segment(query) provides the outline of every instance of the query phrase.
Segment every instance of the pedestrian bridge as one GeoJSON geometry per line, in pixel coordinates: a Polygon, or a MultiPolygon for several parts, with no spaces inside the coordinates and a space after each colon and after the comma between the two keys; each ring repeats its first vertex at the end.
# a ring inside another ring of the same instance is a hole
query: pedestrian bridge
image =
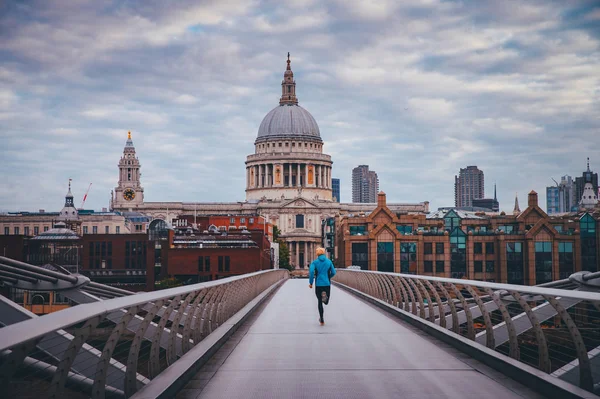
{"type": "Polygon", "coordinates": [[[339,270],[325,314],[325,326],[319,325],[315,296],[306,279],[290,279],[287,270],[269,270],[212,282],[147,293],[134,294],[24,264],[0,257],[0,279],[5,284],[57,290],[79,305],[37,318],[5,297],[0,297],[0,374],[4,393],[15,397],[96,398],[112,397],[245,398],[323,397],[342,398],[428,397],[465,398],[513,398],[574,397],[597,398],[600,379],[600,295],[596,290],[598,273],[580,273],[545,287],[531,287],[376,272],[339,270]],[[16,269],[24,271],[22,279],[16,269]]]}

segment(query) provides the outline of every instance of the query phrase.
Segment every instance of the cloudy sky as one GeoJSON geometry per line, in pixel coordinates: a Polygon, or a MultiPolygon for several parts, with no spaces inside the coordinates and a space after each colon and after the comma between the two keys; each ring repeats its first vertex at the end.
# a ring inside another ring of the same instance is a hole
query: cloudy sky
{"type": "Polygon", "coordinates": [[[342,202],[351,200],[351,168],[361,163],[378,172],[381,188],[392,202],[430,201],[432,208],[453,205],[454,176],[462,166],[477,165],[485,172],[486,196],[493,195],[493,182],[497,182],[501,209],[512,210],[516,191],[523,206],[528,191],[535,189],[545,210],[545,187],[566,174],[581,176],[588,155],[593,169],[600,172],[600,4],[596,1],[488,1],[388,0],[356,1],[334,0],[252,1],[248,0],[158,1],[41,0],[24,2],[8,0],[0,4],[0,211],[61,209],[68,179],[72,177],[77,206],[89,183],[93,183],[85,208],[99,209],[108,206],[110,191],[118,182],[117,164],[130,129],[142,166],[146,201],[235,201],[245,199],[245,156],[253,152],[253,142],[263,116],[278,104],[287,51],[291,53],[300,104],[312,113],[320,127],[326,150],[334,159],[334,176],[342,179],[342,202]]]}

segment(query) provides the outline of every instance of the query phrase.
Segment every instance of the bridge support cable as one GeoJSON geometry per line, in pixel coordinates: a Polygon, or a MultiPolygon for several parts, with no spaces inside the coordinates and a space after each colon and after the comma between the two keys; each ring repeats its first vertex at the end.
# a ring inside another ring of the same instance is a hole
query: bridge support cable
{"type": "Polygon", "coordinates": [[[334,281],[382,301],[423,323],[432,324],[442,328],[448,334],[455,333],[473,342],[542,371],[548,375],[571,383],[590,392],[600,393],[600,273],[581,272],[550,286],[523,286],[402,274],[340,269],[334,281]],[[391,287],[391,289],[378,289],[374,287],[391,287]]]}
{"type": "Polygon", "coordinates": [[[2,309],[13,309],[11,316],[12,322],[0,329],[0,377],[6,383],[3,387],[5,394],[15,396],[64,397],[76,391],[93,398],[132,396],[169,366],[174,364],[219,326],[265,290],[289,277],[287,270],[268,270],[210,282],[133,295],[113,291],[115,298],[102,300],[92,295],[80,292],[79,299],[88,302],[40,317],[17,311],[19,306],[0,296],[2,309]]]}

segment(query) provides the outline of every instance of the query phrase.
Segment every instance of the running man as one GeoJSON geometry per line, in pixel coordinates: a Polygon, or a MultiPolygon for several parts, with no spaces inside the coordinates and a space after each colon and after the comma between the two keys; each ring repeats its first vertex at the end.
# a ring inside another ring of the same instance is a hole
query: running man
{"type": "Polygon", "coordinates": [[[323,304],[327,305],[330,298],[330,287],[331,283],[330,280],[336,273],[333,263],[326,257],[324,248],[320,247],[316,249],[316,255],[319,257],[311,263],[309,273],[309,288],[312,288],[314,280],[316,276],[315,287],[315,293],[318,299],[319,321],[321,325],[324,325],[324,319],[323,312],[324,314],[323,304]]]}

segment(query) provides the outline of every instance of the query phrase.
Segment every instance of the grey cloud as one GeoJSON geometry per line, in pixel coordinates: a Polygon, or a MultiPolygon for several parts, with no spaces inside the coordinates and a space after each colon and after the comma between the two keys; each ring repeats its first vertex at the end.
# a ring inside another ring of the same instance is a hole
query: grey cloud
{"type": "Polygon", "coordinates": [[[598,117],[600,77],[599,34],[589,24],[595,12],[589,5],[554,2],[443,2],[433,1],[373,2],[370,9],[359,3],[299,1],[288,4],[279,2],[179,2],[176,8],[161,2],[44,2],[6,7],[1,22],[0,54],[4,62],[0,69],[0,137],[2,141],[0,174],[9,176],[0,195],[0,209],[59,209],[68,177],[73,177],[80,195],[90,181],[95,182],[88,203],[92,208],[106,206],[111,188],[117,183],[116,167],[128,130],[132,130],[142,169],[146,200],[231,201],[244,199],[244,157],[254,151],[253,142],[262,117],[277,104],[287,50],[291,52],[300,103],[312,113],[320,125],[326,151],[334,157],[334,175],[342,179],[342,198],[350,200],[350,170],[359,163],[369,163],[378,174],[390,201],[431,201],[433,208],[453,204],[453,178],[460,167],[475,163],[486,173],[488,195],[497,180],[502,209],[511,210],[516,191],[524,202],[526,193],[534,188],[545,201],[544,188],[554,176],[581,173],[586,155],[600,162],[598,117]]]}

